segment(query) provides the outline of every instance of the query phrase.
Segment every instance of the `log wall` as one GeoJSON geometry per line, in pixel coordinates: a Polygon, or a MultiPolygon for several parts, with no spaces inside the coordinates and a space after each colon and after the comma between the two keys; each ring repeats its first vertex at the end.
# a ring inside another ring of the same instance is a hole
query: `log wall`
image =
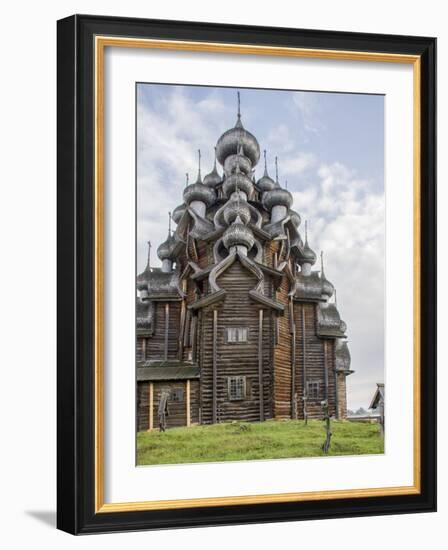
{"type": "MultiPolygon", "coordinates": [[[[179,389],[183,390],[183,396],[182,401],[176,402],[169,400],[168,407],[167,428],[185,426],[187,422],[187,418],[186,414],[187,410],[187,385],[186,381],[174,381],[172,382],[153,382],[153,428],[158,430],[158,408],[160,401],[160,397],[163,391],[170,391],[174,389],[179,389]]],[[[137,431],[149,430],[149,382],[139,382],[137,388],[137,431]]],[[[195,424],[199,422],[199,380],[190,380],[190,415],[191,423],[195,424]]]]}
{"type": "MultiPolygon", "coordinates": [[[[259,336],[259,314],[260,306],[251,299],[248,294],[256,285],[257,279],[237,261],[218,278],[219,286],[227,291],[225,301],[214,307],[204,308],[201,313],[199,326],[200,342],[201,388],[201,411],[203,423],[212,423],[214,418],[213,409],[213,368],[215,356],[216,374],[216,422],[236,420],[259,421],[260,417],[259,364],[258,348],[259,336]],[[229,400],[228,391],[228,376],[246,376],[246,399],[235,401],[229,400]],[[226,330],[230,327],[247,327],[249,340],[245,343],[227,343],[226,330]],[[217,312],[216,343],[214,347],[214,308],[217,312]]],[[[270,389],[272,382],[272,372],[270,368],[270,348],[271,316],[263,314],[262,327],[262,366],[264,419],[272,418],[272,403],[270,389]]]]}
{"type": "MultiPolygon", "coordinates": [[[[155,302],[155,323],[154,332],[151,337],[146,337],[146,360],[163,360],[165,357],[165,341],[166,319],[166,303],[155,302]]],[[[180,327],[180,322],[181,302],[168,302],[169,309],[168,330],[168,348],[167,359],[178,359],[178,338],[180,327]]],[[[143,360],[142,347],[142,337],[137,338],[137,359],[143,360]]]]}
{"type": "MultiPolygon", "coordinates": [[[[277,332],[278,339],[273,351],[274,389],[274,415],[276,419],[284,419],[291,418],[292,404],[292,397],[291,384],[292,380],[291,361],[292,340],[290,312],[288,302],[289,283],[286,277],[284,277],[280,287],[276,293],[276,297],[277,301],[283,304],[285,309],[283,314],[279,315],[277,321],[278,325],[277,332]]],[[[274,334],[273,339],[277,340],[274,334]]]]}
{"type": "MultiPolygon", "coordinates": [[[[275,289],[272,279],[265,273],[264,294],[284,304],[284,313],[278,314],[269,309],[263,309],[262,334],[259,339],[260,305],[252,300],[248,293],[257,285],[257,279],[237,261],[219,277],[218,284],[227,291],[225,301],[193,313],[186,307],[197,299],[197,284],[188,278],[185,284],[186,298],[184,302],[169,302],[169,314],[167,359],[194,360],[201,367],[201,383],[197,380],[191,381],[191,422],[213,423],[213,363],[216,367],[216,422],[235,420],[259,421],[261,412],[259,375],[260,361],[259,351],[261,343],[261,365],[263,392],[263,418],[287,419],[293,417],[304,419],[303,397],[304,393],[304,359],[306,380],[319,382],[320,393],[316,399],[309,398],[306,402],[307,418],[322,418],[321,401],[327,396],[331,414],[346,418],[346,383],[344,374],[339,374],[336,393],[335,349],[334,340],[318,338],[317,333],[317,304],[294,301],[292,305],[288,296],[290,288],[289,280],[284,276],[280,287],[275,289]],[[228,376],[246,376],[246,395],[243,401],[229,401],[227,380],[228,376]],[[248,343],[227,343],[225,330],[230,327],[248,327],[248,343]],[[214,310],[217,310],[216,341],[214,346],[214,310]],[[303,338],[302,315],[304,320],[305,342],[303,338]]],[[[163,360],[165,356],[166,326],[166,303],[156,302],[155,307],[154,336],[137,339],[136,357],[138,361],[153,359],[163,360]]],[[[137,391],[137,417],[138,429],[149,429],[148,383],[139,383],[137,391]]],[[[201,267],[206,267],[212,260],[212,248],[207,243],[190,242],[191,253],[201,267]]],[[[168,426],[186,425],[185,407],[173,404],[172,417],[168,419],[168,426]]],[[[264,248],[265,264],[275,268],[274,256],[279,252],[279,242],[273,241],[264,248]]],[[[154,426],[157,426],[157,409],[162,383],[158,382],[154,384],[154,426]]],[[[185,386],[185,381],[166,383],[166,387],[185,386]]],[[[202,292],[207,292],[206,281],[199,283],[202,292]]]]}
{"type": "Polygon", "coordinates": [[[297,402],[298,418],[304,419],[305,407],[308,418],[322,418],[322,408],[321,403],[327,396],[329,403],[330,414],[335,415],[334,350],[334,344],[332,340],[319,338],[316,333],[317,313],[315,303],[295,302],[294,307],[294,312],[296,332],[296,367],[295,388],[298,398],[297,402]],[[308,397],[304,408],[304,390],[307,382],[319,382],[319,391],[317,399],[308,397]],[[327,369],[327,376],[325,372],[325,364],[327,369]],[[327,381],[327,392],[325,389],[327,381]]]}

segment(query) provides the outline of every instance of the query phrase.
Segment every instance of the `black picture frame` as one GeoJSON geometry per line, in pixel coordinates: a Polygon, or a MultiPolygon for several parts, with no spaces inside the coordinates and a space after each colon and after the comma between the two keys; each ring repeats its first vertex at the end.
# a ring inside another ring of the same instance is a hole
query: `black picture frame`
{"type": "Polygon", "coordinates": [[[57,81],[58,103],[57,109],[58,247],[58,324],[57,429],[58,445],[57,468],[57,527],[72,534],[315,519],[436,511],[436,124],[436,38],[263,27],[78,15],[57,21],[57,81]],[[95,405],[94,378],[94,276],[95,258],[94,235],[95,212],[94,205],[94,60],[93,43],[96,35],[181,40],[235,44],[239,43],[270,46],[418,55],[421,61],[421,316],[421,490],[419,494],[222,506],[95,513],[94,423],[95,405]]]}

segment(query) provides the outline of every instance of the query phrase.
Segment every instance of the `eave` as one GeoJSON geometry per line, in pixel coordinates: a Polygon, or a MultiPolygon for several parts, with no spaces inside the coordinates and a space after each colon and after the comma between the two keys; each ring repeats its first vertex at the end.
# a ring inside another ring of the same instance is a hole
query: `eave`
{"type": "Polygon", "coordinates": [[[226,291],[222,289],[206,296],[189,305],[188,308],[192,310],[195,310],[212,305],[223,300],[226,295],[226,291]]]}
{"type": "Polygon", "coordinates": [[[250,290],[249,293],[250,298],[266,307],[273,309],[279,312],[284,312],[285,307],[284,305],[253,290],[250,290]]]}

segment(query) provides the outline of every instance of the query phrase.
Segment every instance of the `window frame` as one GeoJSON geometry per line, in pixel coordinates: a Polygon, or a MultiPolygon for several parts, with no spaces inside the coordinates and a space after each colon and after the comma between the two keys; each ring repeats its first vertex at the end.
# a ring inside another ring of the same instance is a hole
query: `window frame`
{"type": "Polygon", "coordinates": [[[225,330],[225,342],[228,344],[243,344],[248,342],[249,340],[249,327],[245,326],[237,326],[233,327],[227,327],[225,330]],[[231,331],[237,331],[235,334],[236,334],[238,339],[234,340],[231,340],[230,337],[231,331]],[[239,338],[239,333],[238,331],[244,331],[245,339],[241,340],[239,338]]]}
{"type": "Polygon", "coordinates": [[[185,400],[185,393],[183,388],[172,388],[170,391],[170,396],[168,400],[169,402],[174,403],[183,403],[185,400]],[[176,395],[179,395],[180,393],[180,398],[172,398],[176,395]]]}
{"type": "Polygon", "coordinates": [[[309,380],[306,382],[307,386],[307,398],[310,400],[315,401],[319,401],[321,398],[321,381],[319,380],[309,380]],[[317,389],[316,390],[316,395],[311,395],[310,388],[311,385],[315,385],[317,389]]]}
{"type": "Polygon", "coordinates": [[[241,401],[246,399],[247,395],[247,385],[246,376],[236,375],[238,376],[227,376],[227,385],[228,401],[241,401]],[[239,391],[232,397],[232,382],[235,382],[237,391],[239,388],[239,384],[241,381],[241,392],[239,391]]]}

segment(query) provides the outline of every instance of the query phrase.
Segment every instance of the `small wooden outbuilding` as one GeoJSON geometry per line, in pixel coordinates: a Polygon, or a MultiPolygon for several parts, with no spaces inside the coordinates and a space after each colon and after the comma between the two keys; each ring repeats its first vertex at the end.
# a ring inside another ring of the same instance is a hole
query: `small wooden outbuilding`
{"type": "Polygon", "coordinates": [[[377,410],[380,416],[380,424],[381,432],[384,436],[385,424],[384,425],[385,417],[385,390],[384,383],[377,383],[377,388],[373,397],[369,408],[373,410],[377,410]]]}

